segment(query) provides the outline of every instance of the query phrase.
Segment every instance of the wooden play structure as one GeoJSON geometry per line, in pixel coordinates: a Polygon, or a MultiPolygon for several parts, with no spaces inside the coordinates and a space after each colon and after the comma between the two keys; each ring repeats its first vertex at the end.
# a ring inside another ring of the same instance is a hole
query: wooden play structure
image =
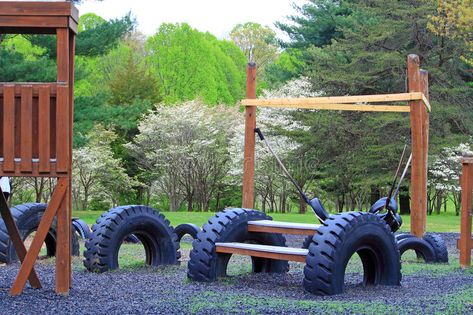
{"type": "Polygon", "coordinates": [[[458,241],[458,248],[460,252],[460,266],[466,268],[471,266],[471,252],[473,248],[472,227],[472,208],[473,186],[473,156],[469,155],[462,158],[462,173],[460,181],[462,194],[461,199],[461,217],[460,238],[458,241]]]}
{"type": "Polygon", "coordinates": [[[304,288],[311,293],[322,295],[337,294],[343,292],[343,282],[346,263],[354,253],[358,253],[363,263],[365,284],[400,285],[400,256],[392,230],[386,231],[386,223],[378,216],[371,213],[351,212],[333,215],[324,220],[324,225],[280,222],[274,221],[260,211],[253,210],[254,202],[255,139],[257,107],[288,108],[323,110],[410,113],[412,150],[411,189],[411,237],[421,238],[425,235],[427,199],[427,170],[429,115],[431,108],[429,103],[428,72],[420,69],[419,56],[409,54],[407,67],[408,89],[406,93],[380,95],[273,99],[256,99],[256,64],[248,64],[247,77],[246,99],[241,102],[246,108],[243,189],[242,209],[233,208],[218,213],[203,228],[203,232],[194,243],[189,264],[189,278],[196,281],[212,281],[221,276],[225,276],[229,257],[234,254],[251,256],[253,263],[253,272],[286,272],[288,267],[287,261],[305,262],[304,275],[304,288]],[[287,248],[281,234],[309,235],[310,239],[307,248],[287,248]]]}
{"type": "Polygon", "coordinates": [[[410,113],[412,146],[411,191],[411,233],[419,238],[425,234],[427,209],[427,167],[429,123],[429,113],[431,109],[429,101],[428,72],[420,69],[419,56],[409,54],[407,67],[408,83],[408,89],[407,93],[375,95],[329,97],[280,99],[256,99],[256,65],[249,65],[247,69],[247,97],[241,104],[246,106],[243,193],[243,199],[242,204],[243,208],[254,208],[254,171],[256,112],[257,107],[290,108],[321,110],[359,111],[370,112],[387,112],[410,113]],[[407,105],[399,105],[399,102],[407,102],[407,105]]]}
{"type": "Polygon", "coordinates": [[[74,51],[78,20],[78,10],[69,2],[18,2],[0,1],[0,34],[45,34],[56,35],[57,51],[57,81],[49,83],[0,83],[0,176],[19,177],[48,177],[57,178],[57,183],[48,206],[43,216],[35,236],[27,252],[4,197],[0,198],[1,215],[9,232],[10,238],[22,263],[15,281],[10,291],[13,296],[21,294],[28,279],[32,288],[40,288],[41,284],[34,266],[42,245],[55,217],[57,218],[56,279],[56,293],[67,294],[71,286],[71,176],[74,70],[74,51]]]}

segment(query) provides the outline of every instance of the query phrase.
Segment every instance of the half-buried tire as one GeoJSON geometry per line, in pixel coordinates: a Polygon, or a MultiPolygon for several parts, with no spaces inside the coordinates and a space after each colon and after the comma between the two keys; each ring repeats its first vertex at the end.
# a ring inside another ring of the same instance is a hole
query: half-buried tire
{"type": "MultiPolygon", "coordinates": [[[[210,282],[227,275],[227,266],[232,254],[215,253],[215,243],[220,242],[240,242],[265,245],[280,246],[286,246],[286,240],[281,234],[248,232],[248,221],[259,220],[271,220],[273,219],[262,212],[250,209],[230,208],[218,213],[207,222],[203,227],[197,238],[193,243],[193,248],[190,254],[190,260],[188,264],[188,278],[195,281],[210,282]]],[[[265,259],[266,258],[251,257],[252,261],[252,272],[286,273],[289,269],[288,261],[265,259]]]]}
{"type": "Polygon", "coordinates": [[[146,258],[146,264],[150,266],[167,265],[177,264],[180,257],[179,246],[176,235],[168,220],[156,210],[147,206],[131,205],[114,208],[103,214],[96,220],[96,224],[92,225],[92,236],[86,243],[84,266],[91,271],[100,273],[119,268],[118,256],[120,247],[127,236],[133,234],[139,239],[145,250],[146,258]]]}
{"type": "Polygon", "coordinates": [[[72,220],[72,224],[76,232],[80,235],[83,240],[90,238],[91,234],[92,234],[90,228],[86,222],[82,220],[77,218],[73,218],[72,220]]]}
{"type": "Polygon", "coordinates": [[[332,295],[342,293],[344,288],[345,269],[350,258],[357,252],[362,262],[364,274],[363,285],[400,285],[401,273],[400,254],[393,234],[384,220],[371,213],[348,212],[331,216],[327,219],[314,236],[310,245],[305,267],[303,285],[308,292],[319,295],[332,295]]]}
{"type": "MultiPolygon", "coordinates": [[[[29,203],[15,206],[11,210],[12,215],[16,223],[23,241],[34,232],[36,231],[43,215],[47,207],[47,204],[37,203],[29,203]]],[[[0,220],[0,262],[10,264],[19,261],[3,220],[0,220]]],[[[56,219],[54,219],[51,227],[45,239],[46,251],[46,256],[51,257],[55,256],[56,248],[56,219]]],[[[79,242],[77,234],[72,232],[72,255],[79,256],[79,242]]],[[[71,227],[74,232],[74,229],[71,225],[71,227]]]]}
{"type": "Polygon", "coordinates": [[[448,252],[447,247],[444,241],[441,236],[437,234],[430,233],[424,235],[423,239],[429,243],[433,248],[435,253],[435,262],[440,263],[448,263],[448,252]]]}
{"type": "Polygon", "coordinates": [[[197,236],[200,231],[201,233],[201,229],[197,225],[190,223],[179,224],[175,229],[175,232],[177,236],[177,240],[180,242],[183,236],[188,235],[190,235],[193,239],[197,239],[197,236]]]}
{"type": "Polygon", "coordinates": [[[408,237],[403,239],[398,242],[398,246],[401,256],[408,250],[412,250],[416,252],[417,258],[423,259],[427,263],[436,262],[436,254],[433,247],[426,240],[415,237],[408,237]]]}

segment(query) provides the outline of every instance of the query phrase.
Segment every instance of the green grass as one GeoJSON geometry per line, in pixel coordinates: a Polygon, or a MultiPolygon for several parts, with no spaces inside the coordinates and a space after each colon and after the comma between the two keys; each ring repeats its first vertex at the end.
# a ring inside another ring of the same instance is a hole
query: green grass
{"type": "MultiPolygon", "coordinates": [[[[427,217],[427,232],[459,232],[460,228],[460,217],[448,212],[438,215],[434,214],[427,217]]],[[[207,220],[215,214],[211,212],[162,212],[171,223],[171,225],[176,226],[183,223],[193,223],[201,227],[207,220]]],[[[302,214],[291,213],[287,214],[276,213],[268,214],[273,217],[274,220],[301,223],[317,223],[317,221],[312,213],[302,214]]],[[[95,220],[103,213],[100,211],[73,211],[73,217],[79,217],[85,221],[90,225],[95,223],[95,220]]],[[[410,217],[407,215],[402,215],[403,225],[400,231],[410,231],[410,217]]]]}

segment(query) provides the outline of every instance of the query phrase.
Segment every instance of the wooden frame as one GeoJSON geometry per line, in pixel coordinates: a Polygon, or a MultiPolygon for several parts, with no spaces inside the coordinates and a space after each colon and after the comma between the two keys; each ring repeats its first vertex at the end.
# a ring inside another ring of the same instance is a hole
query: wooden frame
{"type": "Polygon", "coordinates": [[[9,235],[22,263],[18,274],[9,294],[13,296],[21,294],[28,278],[33,288],[40,288],[41,284],[34,270],[34,265],[42,245],[55,217],[57,218],[56,263],[56,293],[67,294],[71,286],[71,189],[73,101],[75,35],[77,34],[78,10],[69,2],[32,2],[0,1],[0,34],[12,33],[21,34],[55,34],[57,45],[57,82],[45,83],[0,83],[0,107],[2,128],[0,128],[0,176],[57,177],[57,183],[29,250],[26,250],[7,204],[2,195],[0,202],[1,215],[5,222],[9,235]]]}
{"type": "Polygon", "coordinates": [[[472,227],[472,213],[473,181],[473,156],[466,156],[462,158],[462,174],[460,179],[462,195],[461,198],[461,216],[460,237],[458,241],[457,246],[460,252],[460,257],[459,259],[461,267],[466,268],[471,266],[471,251],[473,250],[472,227]]]}
{"type": "Polygon", "coordinates": [[[409,55],[407,64],[408,72],[408,93],[376,95],[345,96],[307,98],[265,99],[256,99],[256,65],[252,63],[248,64],[247,71],[247,97],[241,102],[246,108],[243,187],[242,206],[248,208],[254,208],[254,169],[256,114],[256,107],[265,107],[299,109],[352,111],[409,113],[411,124],[412,152],[411,184],[412,190],[411,197],[411,233],[419,237],[425,234],[427,198],[427,168],[428,148],[429,114],[431,107],[429,102],[428,81],[428,72],[420,69],[420,63],[418,55],[409,55]],[[405,105],[397,104],[401,102],[405,105]]]}

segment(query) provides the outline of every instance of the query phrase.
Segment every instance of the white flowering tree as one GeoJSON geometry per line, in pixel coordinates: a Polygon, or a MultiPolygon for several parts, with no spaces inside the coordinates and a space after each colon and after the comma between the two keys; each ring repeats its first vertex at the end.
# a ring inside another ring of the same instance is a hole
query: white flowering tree
{"type": "Polygon", "coordinates": [[[435,207],[437,213],[440,212],[441,205],[449,199],[454,203],[456,215],[459,215],[460,209],[461,188],[460,186],[459,179],[461,172],[461,158],[464,153],[473,153],[470,143],[463,143],[455,147],[447,147],[443,149],[439,155],[434,157],[432,164],[429,168],[428,185],[429,189],[428,194],[429,205],[428,210],[430,215],[435,207]]]}
{"type": "Polygon", "coordinates": [[[117,206],[121,197],[132,190],[132,187],[138,185],[138,182],[128,176],[124,168],[120,159],[114,157],[111,149],[111,145],[116,138],[116,134],[108,130],[98,124],[88,136],[88,143],[86,146],[73,150],[73,201],[76,209],[87,210],[92,199],[98,200],[113,207],[117,206]]]}
{"type": "Polygon", "coordinates": [[[241,124],[242,116],[236,109],[222,106],[208,107],[197,100],[174,106],[158,105],[155,110],[144,117],[139,126],[139,134],[127,146],[137,161],[142,171],[147,174],[150,181],[149,188],[155,187],[158,193],[164,194],[169,201],[169,211],[176,211],[185,200],[188,211],[195,210],[209,211],[211,200],[218,199],[228,176],[230,165],[230,158],[228,144],[241,124]]]}
{"type": "MultiPolygon", "coordinates": [[[[289,133],[308,130],[307,126],[295,118],[294,113],[298,110],[286,109],[259,108],[257,115],[257,126],[263,131],[274,150],[286,164],[302,188],[309,182],[310,176],[299,163],[307,164],[307,160],[300,157],[296,159],[293,158],[295,152],[301,145],[288,136],[289,133]]],[[[255,156],[255,184],[256,202],[260,204],[261,211],[277,211],[286,212],[288,208],[288,198],[295,196],[295,190],[280,169],[273,156],[269,153],[264,145],[257,140],[255,156]]],[[[307,78],[302,77],[288,82],[278,89],[269,91],[265,90],[260,98],[314,97],[320,94],[312,91],[312,86],[307,78]]],[[[231,146],[233,163],[232,174],[237,175],[240,183],[243,166],[244,128],[242,124],[231,146]]],[[[305,212],[306,206],[304,201],[300,198],[300,212],[305,212]]]]}

